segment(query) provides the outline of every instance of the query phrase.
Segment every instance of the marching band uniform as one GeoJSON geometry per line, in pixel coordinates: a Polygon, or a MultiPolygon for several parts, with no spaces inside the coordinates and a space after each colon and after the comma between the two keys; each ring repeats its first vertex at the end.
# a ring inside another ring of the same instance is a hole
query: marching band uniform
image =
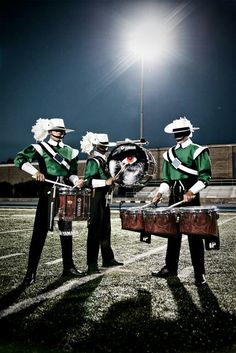
{"type": "MultiPolygon", "coordinates": [[[[107,151],[109,146],[113,146],[116,144],[108,142],[108,136],[105,134],[95,134],[94,138],[92,142],[96,149],[93,153],[92,157],[89,157],[87,161],[84,173],[84,180],[87,186],[92,189],[92,193],[90,211],[90,218],[88,222],[87,253],[88,274],[99,273],[98,262],[99,247],[101,247],[102,263],[102,267],[110,267],[123,265],[123,263],[119,262],[114,259],[114,254],[111,245],[111,232],[110,209],[108,198],[109,198],[109,191],[113,183],[113,181],[108,170],[107,161],[105,154],[107,151]]],[[[92,146],[87,150],[83,150],[90,154],[92,146]]],[[[83,142],[87,139],[84,136],[84,140],[81,144],[83,147],[83,142]]]]}
{"type": "MultiPolygon", "coordinates": [[[[77,164],[78,150],[74,149],[68,145],[63,143],[62,139],[66,133],[73,131],[65,128],[63,119],[52,118],[54,119],[38,119],[35,126],[33,126],[32,131],[36,140],[41,142],[28,146],[17,154],[14,161],[15,165],[19,168],[33,176],[38,175],[42,176],[37,180],[44,181],[46,179],[56,182],[75,185],[81,184],[77,175],[77,164]],[[30,163],[38,160],[40,172],[30,163]],[[59,133],[60,136],[55,140],[51,134],[59,133]],[[48,134],[51,135],[47,143],[43,141],[48,134]]],[[[49,203],[52,199],[52,193],[55,195],[56,188],[50,184],[44,183],[40,183],[39,198],[35,218],[33,232],[30,246],[27,271],[23,283],[29,285],[36,281],[36,272],[48,231],[53,229],[53,219],[56,214],[50,214],[50,210],[49,203]]],[[[72,256],[72,222],[68,222],[63,220],[59,220],[58,225],[60,232],[60,239],[62,251],[63,265],[63,275],[73,275],[78,276],[83,274],[79,271],[75,267],[72,256]]]]}
{"type": "MultiPolygon", "coordinates": [[[[203,147],[193,143],[191,139],[193,131],[198,129],[193,127],[190,121],[184,117],[175,120],[170,124],[166,126],[164,131],[168,133],[173,133],[176,139],[177,144],[163,154],[164,159],[162,168],[163,180],[156,195],[152,201],[156,202],[160,201],[163,194],[170,194],[169,201],[169,205],[173,205],[179,201],[183,200],[190,206],[200,206],[200,197],[199,192],[207,186],[211,177],[211,163],[207,147],[203,147]]],[[[181,245],[182,234],[178,234],[176,238],[168,238],[168,242],[166,256],[165,260],[166,264],[159,272],[152,272],[153,276],[165,278],[173,275],[177,275],[179,258],[181,245]]],[[[203,240],[200,236],[196,237],[188,235],[188,239],[192,263],[194,269],[195,279],[195,283],[197,286],[205,283],[204,250],[204,245],[203,240]]]]}

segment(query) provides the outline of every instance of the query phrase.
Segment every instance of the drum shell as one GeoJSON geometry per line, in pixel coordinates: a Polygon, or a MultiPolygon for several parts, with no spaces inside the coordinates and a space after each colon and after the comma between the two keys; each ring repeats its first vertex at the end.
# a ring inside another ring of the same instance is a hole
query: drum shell
{"type": "Polygon", "coordinates": [[[89,189],[78,190],[65,188],[60,188],[58,192],[58,210],[56,218],[60,220],[68,221],[81,220],[87,220],[89,216],[90,210],[90,203],[91,193],[89,189]]]}
{"type": "Polygon", "coordinates": [[[199,206],[200,207],[182,207],[179,209],[180,221],[179,225],[180,229],[180,233],[191,235],[201,236],[202,238],[215,237],[219,237],[219,231],[218,227],[217,220],[219,216],[214,207],[207,208],[199,206]]]}
{"type": "Polygon", "coordinates": [[[143,210],[143,215],[145,227],[144,228],[145,232],[163,237],[167,238],[170,237],[177,237],[177,236],[179,232],[178,225],[178,213],[176,209],[169,209],[171,210],[158,208],[156,209],[147,209],[143,210]]]}
{"type": "Polygon", "coordinates": [[[139,232],[143,230],[144,230],[144,224],[142,210],[137,208],[128,208],[124,209],[121,209],[120,212],[121,223],[122,229],[134,231],[139,232]]]}

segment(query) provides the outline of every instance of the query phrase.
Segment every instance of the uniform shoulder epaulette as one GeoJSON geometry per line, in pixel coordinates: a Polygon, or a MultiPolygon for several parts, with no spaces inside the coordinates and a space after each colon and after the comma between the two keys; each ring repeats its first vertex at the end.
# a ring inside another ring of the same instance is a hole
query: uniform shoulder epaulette
{"type": "Polygon", "coordinates": [[[209,150],[207,146],[201,146],[197,145],[197,149],[195,151],[193,155],[193,159],[196,159],[203,151],[207,151],[209,154],[209,150]]]}
{"type": "Polygon", "coordinates": [[[31,144],[32,147],[42,156],[43,155],[43,151],[42,147],[38,144],[31,144]]]}

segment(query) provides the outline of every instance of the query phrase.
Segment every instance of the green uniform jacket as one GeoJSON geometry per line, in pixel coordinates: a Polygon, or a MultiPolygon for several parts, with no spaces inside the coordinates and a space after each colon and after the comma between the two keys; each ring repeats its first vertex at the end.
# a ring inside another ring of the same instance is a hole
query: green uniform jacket
{"type": "Polygon", "coordinates": [[[27,162],[32,163],[30,162],[38,161],[39,165],[40,172],[46,175],[60,176],[64,176],[77,175],[77,170],[78,150],[74,149],[68,145],[62,144],[62,147],[55,146],[51,146],[54,150],[57,153],[65,159],[70,166],[69,170],[59,164],[43,150],[39,144],[33,144],[20,151],[16,156],[14,162],[17,167],[21,169],[22,165],[27,162]]]}
{"type": "Polygon", "coordinates": [[[99,161],[96,160],[96,156],[95,158],[89,158],[87,161],[84,173],[84,179],[86,180],[86,184],[88,187],[92,187],[92,179],[94,179],[107,180],[110,176],[109,172],[106,169],[105,164],[106,166],[106,161],[102,160],[102,158],[99,158],[99,161]],[[103,163],[103,167],[102,165],[103,163]]]}
{"type": "MultiPolygon", "coordinates": [[[[193,144],[190,139],[190,143],[184,148],[180,147],[174,150],[178,159],[188,167],[197,170],[198,174],[196,178],[201,181],[206,185],[209,183],[211,176],[211,163],[208,150],[206,147],[202,147],[196,144],[193,144]]],[[[188,179],[189,175],[175,168],[168,159],[166,151],[164,154],[164,159],[162,168],[163,178],[163,182],[170,184],[171,181],[176,180],[181,180],[188,179]]]]}

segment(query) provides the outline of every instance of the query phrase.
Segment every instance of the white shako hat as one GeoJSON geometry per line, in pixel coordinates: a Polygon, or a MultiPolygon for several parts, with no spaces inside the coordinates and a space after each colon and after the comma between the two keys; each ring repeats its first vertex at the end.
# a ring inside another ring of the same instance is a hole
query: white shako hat
{"type": "Polygon", "coordinates": [[[49,131],[56,130],[60,130],[66,132],[64,133],[68,133],[73,131],[75,130],[65,128],[64,120],[60,118],[50,118],[52,119],[44,118],[39,118],[34,126],[32,126],[32,130],[30,130],[34,133],[34,137],[36,141],[43,141],[48,135],[49,131]]]}
{"type": "Polygon", "coordinates": [[[189,131],[191,135],[195,130],[199,130],[199,127],[193,127],[190,121],[185,117],[180,117],[179,119],[173,120],[173,122],[167,125],[164,129],[165,132],[167,133],[171,133],[175,134],[176,133],[187,132],[189,131]]]}
{"type": "Polygon", "coordinates": [[[93,144],[94,145],[102,145],[108,147],[112,147],[116,146],[116,143],[114,142],[109,142],[108,135],[103,133],[96,133],[94,137],[93,144]]]}
{"type": "Polygon", "coordinates": [[[75,130],[65,128],[64,120],[60,118],[51,118],[53,119],[49,119],[48,127],[47,130],[49,131],[56,130],[60,130],[65,131],[65,133],[73,132],[75,130]]]}

